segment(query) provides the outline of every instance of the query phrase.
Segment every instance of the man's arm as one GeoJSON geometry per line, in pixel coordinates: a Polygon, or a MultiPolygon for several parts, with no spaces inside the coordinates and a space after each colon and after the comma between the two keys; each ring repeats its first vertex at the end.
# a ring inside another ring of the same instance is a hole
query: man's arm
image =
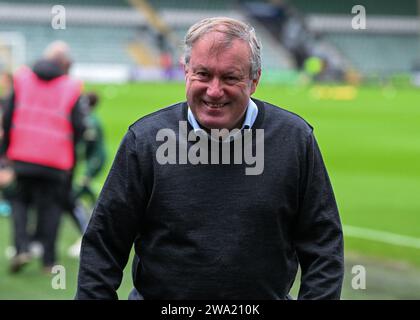
{"type": "Polygon", "coordinates": [[[129,130],[121,143],[112,167],[104,185],[82,241],[82,245],[76,299],[118,299],[116,291],[120,285],[123,275],[123,270],[127,262],[132,245],[139,232],[141,216],[146,202],[145,197],[145,189],[143,183],[143,177],[137,155],[136,144],[134,133],[129,130]]]}
{"type": "Polygon", "coordinates": [[[302,174],[304,178],[301,188],[301,198],[299,214],[295,227],[295,246],[302,272],[298,299],[340,299],[344,271],[343,250],[343,234],[337,206],[330,181],[318,146],[314,136],[310,134],[307,141],[305,165],[303,167],[302,174]]]}
{"type": "Polygon", "coordinates": [[[83,110],[82,102],[81,98],[79,98],[76,103],[71,113],[71,120],[74,132],[74,138],[73,136],[74,143],[75,145],[81,141],[86,128],[84,118],[85,120],[85,113],[83,110]]]}
{"type": "Polygon", "coordinates": [[[10,132],[13,114],[15,105],[14,102],[14,98],[15,96],[14,91],[6,100],[5,102],[4,109],[2,117],[3,135],[0,148],[0,155],[3,156],[6,154],[10,141],[10,132]]]}

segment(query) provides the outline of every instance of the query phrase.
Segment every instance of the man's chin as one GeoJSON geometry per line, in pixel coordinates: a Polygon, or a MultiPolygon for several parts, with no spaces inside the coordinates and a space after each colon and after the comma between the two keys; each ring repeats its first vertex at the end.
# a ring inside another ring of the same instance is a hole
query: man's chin
{"type": "Polygon", "coordinates": [[[211,121],[202,121],[200,124],[207,129],[211,130],[212,129],[216,129],[220,130],[223,129],[227,129],[228,127],[226,123],[222,121],[214,121],[209,120],[211,121]]]}

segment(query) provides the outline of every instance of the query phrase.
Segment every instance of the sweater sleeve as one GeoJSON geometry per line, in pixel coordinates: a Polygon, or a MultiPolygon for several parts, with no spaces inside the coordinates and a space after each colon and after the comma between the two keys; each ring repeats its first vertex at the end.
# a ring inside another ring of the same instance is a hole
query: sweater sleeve
{"type": "Polygon", "coordinates": [[[302,273],[300,289],[298,299],[340,299],[344,271],[343,250],[343,236],[339,213],[328,174],[315,138],[311,132],[308,138],[306,148],[306,157],[302,172],[303,180],[301,193],[302,197],[295,233],[295,246],[302,273]]]}
{"type": "Polygon", "coordinates": [[[140,217],[144,209],[146,201],[144,182],[137,155],[135,136],[133,132],[129,130],[122,141],[109,174],[102,190],[86,231],[83,237],[78,278],[78,284],[76,299],[118,299],[117,292],[122,280],[124,267],[127,263],[132,245],[139,232],[140,224],[140,217]]]}

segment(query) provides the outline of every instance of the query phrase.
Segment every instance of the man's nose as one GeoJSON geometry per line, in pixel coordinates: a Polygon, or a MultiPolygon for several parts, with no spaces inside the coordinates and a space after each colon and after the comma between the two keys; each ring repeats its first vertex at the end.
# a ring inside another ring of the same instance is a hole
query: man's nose
{"type": "Polygon", "coordinates": [[[208,84],[207,91],[207,95],[212,98],[221,98],[223,95],[223,85],[219,78],[214,77],[208,84]]]}

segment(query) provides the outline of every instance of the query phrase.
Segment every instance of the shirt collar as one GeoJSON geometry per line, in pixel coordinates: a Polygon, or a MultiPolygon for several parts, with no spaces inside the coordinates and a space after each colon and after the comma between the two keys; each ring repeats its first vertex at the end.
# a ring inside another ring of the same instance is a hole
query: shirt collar
{"type": "MultiPolygon", "coordinates": [[[[258,114],[258,108],[256,104],[250,99],[249,100],[249,101],[244,121],[242,125],[241,130],[244,129],[248,129],[252,128],[253,124],[254,124],[258,114]]],[[[195,131],[199,131],[203,130],[200,126],[193,114],[190,107],[188,105],[188,121],[195,131]]]]}

